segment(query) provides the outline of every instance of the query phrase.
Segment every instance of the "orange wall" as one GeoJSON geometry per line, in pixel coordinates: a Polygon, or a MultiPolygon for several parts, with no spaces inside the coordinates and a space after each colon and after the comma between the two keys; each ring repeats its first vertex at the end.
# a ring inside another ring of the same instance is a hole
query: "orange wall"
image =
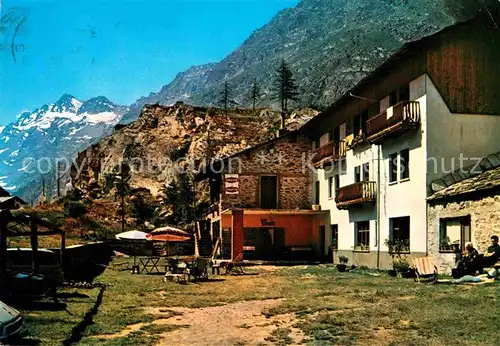
{"type": "MultiPolygon", "coordinates": [[[[275,222],[273,227],[278,228],[283,228],[285,231],[285,245],[289,246],[292,245],[311,245],[312,243],[317,241],[317,231],[314,231],[313,227],[315,227],[314,216],[310,215],[276,215],[270,216],[265,214],[259,215],[251,214],[253,215],[245,214],[243,218],[243,222],[244,228],[254,228],[263,227],[261,221],[262,218],[271,219],[275,222]]],[[[222,215],[222,228],[231,228],[231,215],[222,215]]],[[[267,228],[271,226],[263,226],[267,228]]]]}

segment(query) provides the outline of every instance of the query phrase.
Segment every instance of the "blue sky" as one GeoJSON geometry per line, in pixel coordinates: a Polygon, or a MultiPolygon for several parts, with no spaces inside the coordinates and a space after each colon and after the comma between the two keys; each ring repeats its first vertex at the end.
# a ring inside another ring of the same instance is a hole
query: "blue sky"
{"type": "Polygon", "coordinates": [[[81,100],[103,94],[116,103],[127,105],[168,83],[180,72],[191,66],[220,60],[237,47],[256,29],[267,23],[279,10],[297,5],[298,0],[151,0],[144,1],[109,0],[2,0],[2,17],[11,14],[0,35],[0,125],[4,125],[14,120],[21,111],[34,109],[46,103],[55,102],[63,93],[69,93],[81,100]],[[15,46],[14,57],[12,51],[12,42],[15,46]]]}

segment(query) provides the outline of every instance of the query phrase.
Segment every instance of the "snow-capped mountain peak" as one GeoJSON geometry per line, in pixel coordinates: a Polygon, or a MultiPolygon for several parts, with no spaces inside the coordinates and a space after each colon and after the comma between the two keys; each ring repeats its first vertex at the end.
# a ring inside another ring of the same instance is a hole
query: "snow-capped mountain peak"
{"type": "Polygon", "coordinates": [[[7,187],[15,186],[18,193],[29,200],[40,191],[31,191],[30,184],[38,187],[40,178],[40,172],[33,173],[31,168],[23,167],[23,162],[29,160],[35,162],[41,158],[53,160],[57,158],[73,158],[77,152],[86,148],[104,136],[109,134],[127,111],[127,107],[116,105],[104,96],[93,97],[85,101],[81,101],[69,94],[64,94],[54,103],[44,105],[30,112],[24,112],[13,122],[0,131],[0,170],[2,177],[0,181],[0,186],[7,187]]]}
{"type": "Polygon", "coordinates": [[[78,100],[71,95],[67,94],[65,94],[61,96],[61,98],[49,109],[53,112],[57,112],[61,113],[66,112],[77,113],[78,110],[82,104],[82,102],[78,100]]]}

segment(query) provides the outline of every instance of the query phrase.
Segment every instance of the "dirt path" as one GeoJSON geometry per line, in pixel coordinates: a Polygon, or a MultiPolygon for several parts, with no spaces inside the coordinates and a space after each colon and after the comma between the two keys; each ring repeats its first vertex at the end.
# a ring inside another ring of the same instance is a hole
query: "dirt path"
{"type": "MultiPolygon", "coordinates": [[[[302,344],[304,337],[303,332],[293,327],[297,320],[294,314],[285,314],[267,317],[262,313],[267,309],[277,306],[282,300],[247,301],[228,304],[221,306],[202,308],[183,308],[179,307],[165,308],[151,308],[146,311],[159,317],[152,323],[153,325],[178,327],[170,331],[162,333],[159,345],[223,345],[271,345],[276,344],[277,330],[280,335],[288,338],[292,345],[302,344]]],[[[117,334],[104,336],[107,340],[126,336],[148,324],[146,322],[128,326],[117,334]]]]}
{"type": "MultiPolygon", "coordinates": [[[[279,315],[267,318],[262,314],[264,310],[278,305],[281,300],[265,300],[263,301],[250,301],[228,304],[223,306],[193,309],[183,308],[174,308],[168,309],[183,314],[173,317],[159,320],[158,323],[162,323],[174,325],[189,325],[189,327],[176,330],[162,334],[161,345],[191,345],[195,344],[210,345],[273,345],[272,332],[280,328],[290,328],[289,336],[294,344],[300,344],[304,336],[301,331],[292,327],[296,320],[294,314],[279,315]]],[[[158,313],[159,309],[153,312],[158,313]]]]}

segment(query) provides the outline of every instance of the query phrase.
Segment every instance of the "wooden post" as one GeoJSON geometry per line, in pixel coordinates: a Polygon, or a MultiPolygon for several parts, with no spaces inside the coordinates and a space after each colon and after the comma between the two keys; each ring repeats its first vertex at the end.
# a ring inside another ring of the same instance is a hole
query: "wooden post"
{"type": "Polygon", "coordinates": [[[30,236],[32,251],[32,260],[33,258],[32,268],[33,274],[36,275],[39,273],[39,266],[38,245],[38,227],[35,218],[31,217],[30,220],[31,236],[30,236]]]}

